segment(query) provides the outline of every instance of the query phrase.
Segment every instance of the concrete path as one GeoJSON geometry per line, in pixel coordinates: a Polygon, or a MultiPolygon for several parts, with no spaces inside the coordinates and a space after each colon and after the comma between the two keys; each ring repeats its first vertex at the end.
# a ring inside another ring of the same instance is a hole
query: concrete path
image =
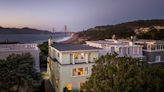
{"type": "Polygon", "coordinates": [[[42,78],[44,82],[44,86],[45,92],[55,92],[55,91],[51,84],[49,80],[49,76],[47,72],[46,73],[46,68],[42,68],[41,71],[42,71],[41,76],[42,74],[42,78]]]}
{"type": "Polygon", "coordinates": [[[44,80],[45,82],[44,81],[45,88],[45,92],[55,92],[55,91],[51,84],[49,80],[44,80]]]}

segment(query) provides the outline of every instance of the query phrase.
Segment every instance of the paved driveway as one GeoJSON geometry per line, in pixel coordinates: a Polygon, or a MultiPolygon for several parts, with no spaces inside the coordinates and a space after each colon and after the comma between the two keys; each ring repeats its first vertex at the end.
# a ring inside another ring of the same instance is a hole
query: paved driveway
{"type": "Polygon", "coordinates": [[[49,80],[43,80],[45,81],[44,84],[45,88],[45,92],[55,92],[55,91],[51,84],[49,80]]]}
{"type": "Polygon", "coordinates": [[[55,92],[55,91],[51,84],[49,80],[49,76],[46,71],[46,68],[43,68],[41,69],[42,73],[42,77],[44,81],[44,84],[45,92],[55,92]]]}

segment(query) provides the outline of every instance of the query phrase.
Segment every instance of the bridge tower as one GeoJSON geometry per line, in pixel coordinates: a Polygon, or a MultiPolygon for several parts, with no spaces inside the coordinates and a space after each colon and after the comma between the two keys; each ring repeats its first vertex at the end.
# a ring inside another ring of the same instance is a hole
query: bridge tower
{"type": "Polygon", "coordinates": [[[64,26],[64,29],[65,37],[68,30],[67,29],[67,25],[64,26]]]}
{"type": "Polygon", "coordinates": [[[55,28],[53,26],[52,31],[52,33],[55,34],[55,28]]]}

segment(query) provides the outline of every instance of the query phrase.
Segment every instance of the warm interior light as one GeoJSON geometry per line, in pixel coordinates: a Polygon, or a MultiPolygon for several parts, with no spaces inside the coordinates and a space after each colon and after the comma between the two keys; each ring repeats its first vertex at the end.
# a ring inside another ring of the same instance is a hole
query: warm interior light
{"type": "Polygon", "coordinates": [[[81,59],[84,59],[85,58],[85,54],[83,53],[81,53],[81,59]]]}
{"type": "Polygon", "coordinates": [[[67,90],[72,90],[72,84],[70,83],[68,83],[66,87],[69,89],[67,90]]]}
{"type": "Polygon", "coordinates": [[[74,53],[74,59],[78,59],[78,53],[74,53]]]}
{"type": "Polygon", "coordinates": [[[76,76],[76,68],[74,68],[73,71],[73,76],[76,76]]]}
{"type": "Polygon", "coordinates": [[[83,68],[78,68],[78,75],[83,75],[84,73],[83,72],[83,68]]]}
{"type": "Polygon", "coordinates": [[[86,67],[85,70],[84,74],[87,75],[88,73],[88,67],[86,67]]]}

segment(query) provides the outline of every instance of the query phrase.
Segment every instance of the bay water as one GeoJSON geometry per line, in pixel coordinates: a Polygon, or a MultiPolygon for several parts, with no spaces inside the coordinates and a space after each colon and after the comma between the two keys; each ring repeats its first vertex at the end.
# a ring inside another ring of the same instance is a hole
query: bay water
{"type": "Polygon", "coordinates": [[[55,40],[53,41],[60,42],[68,39],[72,36],[69,34],[0,34],[0,42],[6,42],[4,41],[13,42],[28,43],[35,43],[40,44],[46,41],[51,37],[55,40]]]}

